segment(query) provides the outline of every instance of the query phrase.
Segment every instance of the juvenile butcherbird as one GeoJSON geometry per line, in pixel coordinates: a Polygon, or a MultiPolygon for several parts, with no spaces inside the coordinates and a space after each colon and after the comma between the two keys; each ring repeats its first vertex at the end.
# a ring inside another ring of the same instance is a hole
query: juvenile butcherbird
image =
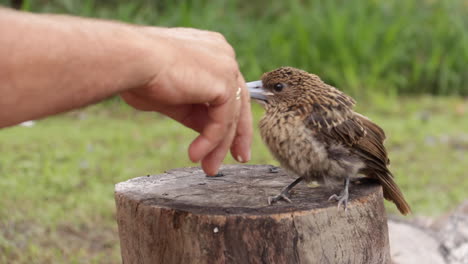
{"type": "Polygon", "coordinates": [[[383,187],[384,198],[395,203],[401,214],[408,214],[411,210],[402,193],[394,181],[392,173],[388,169],[389,160],[384,146],[385,134],[383,130],[366,117],[353,111],[354,99],[335,88],[325,83],[316,75],[291,67],[282,67],[262,75],[261,81],[247,83],[251,98],[261,103],[264,107],[266,112],[259,124],[262,138],[273,155],[287,171],[298,176],[297,180],[284,188],[279,195],[267,199],[270,204],[281,199],[291,202],[289,198],[289,190],[303,180],[307,182],[313,181],[330,186],[344,183],[344,187],[340,194],[334,194],[329,198],[338,200],[338,207],[343,204],[346,209],[349,196],[348,191],[350,179],[357,178],[361,175],[378,180],[383,187]]]}

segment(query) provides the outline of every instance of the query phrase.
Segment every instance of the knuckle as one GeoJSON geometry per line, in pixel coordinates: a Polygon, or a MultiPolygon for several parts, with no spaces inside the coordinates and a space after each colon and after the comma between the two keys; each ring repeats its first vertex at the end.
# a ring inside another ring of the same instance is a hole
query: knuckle
{"type": "Polygon", "coordinates": [[[218,40],[226,42],[226,39],[223,34],[222,34],[218,32],[213,32],[211,33],[213,38],[218,40]]]}
{"type": "Polygon", "coordinates": [[[228,89],[228,86],[224,85],[218,85],[217,88],[214,93],[216,99],[215,100],[215,104],[217,105],[226,103],[229,99],[231,95],[230,89],[228,89]]]}
{"type": "Polygon", "coordinates": [[[219,46],[227,55],[231,57],[235,57],[235,51],[233,47],[231,46],[227,40],[224,35],[218,32],[210,32],[212,39],[219,42],[220,45],[219,46]]]}
{"type": "Polygon", "coordinates": [[[229,56],[234,57],[236,57],[235,49],[230,45],[229,44],[227,48],[226,49],[226,50],[229,56]]]}
{"type": "Polygon", "coordinates": [[[228,58],[228,59],[225,65],[226,69],[226,70],[228,73],[228,74],[237,78],[237,76],[239,72],[237,62],[234,58],[228,58]]]}

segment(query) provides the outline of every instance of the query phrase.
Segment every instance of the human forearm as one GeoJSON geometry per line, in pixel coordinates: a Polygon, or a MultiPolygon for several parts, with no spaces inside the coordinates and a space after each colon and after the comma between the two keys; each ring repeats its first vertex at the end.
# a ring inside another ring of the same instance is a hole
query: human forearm
{"type": "Polygon", "coordinates": [[[207,174],[215,175],[228,149],[239,162],[247,162],[250,158],[250,145],[252,133],[250,106],[244,80],[237,64],[234,49],[220,33],[186,28],[163,28],[128,25],[115,22],[51,15],[36,15],[0,9],[0,127],[12,125],[25,120],[39,118],[92,103],[114,94],[120,94],[127,103],[140,110],[160,112],[200,133],[189,147],[190,160],[200,163],[207,174]]]}
{"type": "MultiPolygon", "coordinates": [[[[111,22],[62,16],[28,14],[0,8],[0,127],[12,125],[28,119],[33,119],[83,106],[103,99],[109,96],[134,87],[142,86],[153,77],[158,64],[154,57],[147,56],[148,48],[143,36],[132,26],[111,22]]],[[[155,41],[153,49],[162,48],[155,41]]],[[[161,49],[159,54],[165,54],[161,49]]]]}

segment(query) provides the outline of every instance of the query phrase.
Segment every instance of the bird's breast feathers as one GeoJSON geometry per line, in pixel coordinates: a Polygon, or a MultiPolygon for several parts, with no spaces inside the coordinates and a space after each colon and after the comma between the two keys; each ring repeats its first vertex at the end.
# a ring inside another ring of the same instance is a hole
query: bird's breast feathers
{"type": "Polygon", "coordinates": [[[270,151],[283,167],[291,171],[300,176],[308,174],[312,168],[318,171],[326,170],[326,161],[328,156],[324,144],[316,139],[312,130],[308,129],[304,124],[303,120],[298,116],[285,114],[281,116],[271,114],[265,116],[260,122],[260,129],[262,138],[268,147],[270,151]]]}
{"type": "Polygon", "coordinates": [[[345,176],[351,171],[356,172],[364,166],[360,159],[354,156],[347,147],[339,143],[332,144],[328,144],[321,140],[317,131],[308,127],[301,116],[286,113],[273,113],[269,112],[260,122],[260,130],[262,138],[275,158],[279,161],[282,167],[300,176],[304,177],[306,181],[316,181],[330,185],[341,183],[345,176]]]}

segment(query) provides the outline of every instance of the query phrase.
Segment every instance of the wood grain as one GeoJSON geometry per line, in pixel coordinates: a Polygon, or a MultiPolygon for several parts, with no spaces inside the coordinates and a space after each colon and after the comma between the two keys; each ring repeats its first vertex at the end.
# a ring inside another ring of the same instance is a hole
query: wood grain
{"type": "Polygon", "coordinates": [[[115,196],[123,263],[327,263],[391,263],[389,251],[388,231],[381,187],[374,183],[353,184],[350,188],[350,199],[347,212],[336,208],[336,202],[327,200],[330,195],[340,191],[321,187],[312,188],[300,183],[293,191],[291,196],[292,204],[281,202],[268,207],[267,197],[279,193],[282,187],[294,180],[281,171],[271,174],[268,165],[229,165],[222,168],[223,177],[206,177],[201,168],[187,168],[174,170],[158,175],[139,177],[116,185],[115,196]]]}

